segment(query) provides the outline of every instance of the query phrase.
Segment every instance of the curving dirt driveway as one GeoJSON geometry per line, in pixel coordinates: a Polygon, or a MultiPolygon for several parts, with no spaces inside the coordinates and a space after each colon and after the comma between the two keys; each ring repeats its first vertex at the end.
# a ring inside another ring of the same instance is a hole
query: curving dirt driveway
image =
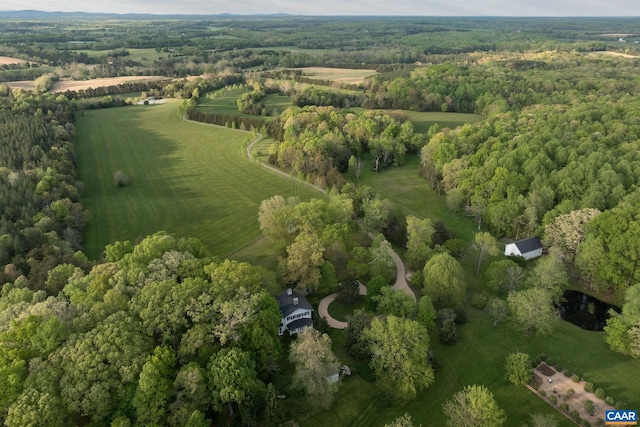
{"type": "MultiPolygon", "coordinates": [[[[396,266],[396,280],[393,286],[393,289],[402,291],[406,293],[416,300],[415,294],[408,284],[406,278],[406,269],[404,263],[396,252],[392,250],[392,257],[396,266]]],[[[328,305],[337,298],[337,293],[333,293],[324,298],[320,303],[318,309],[319,316],[326,318],[330,327],[337,329],[346,329],[348,323],[334,319],[328,314],[328,305]]],[[[247,158],[252,159],[251,151],[255,144],[262,140],[263,136],[259,135],[255,139],[248,144],[245,151],[247,158]]],[[[289,175],[284,171],[262,162],[257,162],[262,166],[274,172],[294,179],[298,179],[289,175]]],[[[321,192],[326,192],[322,188],[304,181],[299,181],[321,192]]],[[[359,289],[361,295],[366,295],[366,287],[361,284],[359,289]]]]}
{"type": "MultiPolygon", "coordinates": [[[[328,307],[337,297],[337,293],[332,293],[320,301],[318,309],[318,313],[321,318],[325,318],[328,322],[329,326],[335,329],[344,329],[348,326],[347,322],[340,321],[335,319],[329,315],[328,311],[328,307]]],[[[366,295],[367,291],[366,287],[362,283],[359,286],[359,291],[360,295],[366,295]]]]}
{"type": "Polygon", "coordinates": [[[402,291],[409,295],[416,301],[416,297],[414,292],[409,286],[406,279],[406,269],[404,264],[397,253],[393,250],[392,255],[397,271],[396,280],[393,286],[393,289],[402,291]]]}
{"type": "MultiPolygon", "coordinates": [[[[416,302],[416,297],[414,292],[409,286],[406,280],[406,269],[401,259],[397,253],[393,250],[392,257],[396,266],[397,273],[396,280],[392,288],[396,290],[402,291],[411,296],[416,302]]],[[[331,317],[328,312],[328,307],[337,297],[337,293],[333,293],[324,298],[319,304],[318,311],[319,316],[326,318],[329,326],[335,329],[344,329],[348,326],[347,322],[340,321],[331,317]]],[[[361,284],[359,289],[361,295],[366,295],[366,287],[361,284]]]]}

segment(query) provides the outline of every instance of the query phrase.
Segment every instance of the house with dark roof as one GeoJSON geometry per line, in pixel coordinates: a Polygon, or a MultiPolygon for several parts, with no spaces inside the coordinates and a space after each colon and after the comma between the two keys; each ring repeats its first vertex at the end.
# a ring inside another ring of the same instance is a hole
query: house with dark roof
{"type": "Polygon", "coordinates": [[[313,326],[312,315],[313,309],[311,305],[304,296],[296,292],[289,288],[285,291],[276,297],[281,313],[281,322],[278,331],[278,335],[282,335],[287,331],[291,334],[296,334],[308,328],[313,326]]]}
{"type": "Polygon", "coordinates": [[[543,249],[541,241],[538,237],[534,237],[514,242],[506,245],[504,253],[507,256],[521,256],[527,260],[541,256],[543,249]]]}

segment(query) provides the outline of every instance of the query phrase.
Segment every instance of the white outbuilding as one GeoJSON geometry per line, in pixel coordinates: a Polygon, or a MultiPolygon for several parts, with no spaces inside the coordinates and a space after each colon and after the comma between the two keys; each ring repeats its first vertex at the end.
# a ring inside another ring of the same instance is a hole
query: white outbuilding
{"type": "Polygon", "coordinates": [[[543,249],[541,241],[538,237],[534,237],[522,240],[512,243],[506,245],[504,253],[507,256],[521,256],[527,260],[541,256],[543,249]]]}

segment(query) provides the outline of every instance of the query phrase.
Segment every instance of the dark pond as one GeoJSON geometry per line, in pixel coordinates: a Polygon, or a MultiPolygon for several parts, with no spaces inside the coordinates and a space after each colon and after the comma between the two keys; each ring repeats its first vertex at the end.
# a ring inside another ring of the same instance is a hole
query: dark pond
{"type": "Polygon", "coordinates": [[[598,331],[602,331],[609,317],[608,310],[613,309],[619,312],[619,308],[606,303],[578,291],[568,290],[563,292],[564,302],[562,302],[558,308],[562,319],[570,322],[586,330],[598,331]]]}

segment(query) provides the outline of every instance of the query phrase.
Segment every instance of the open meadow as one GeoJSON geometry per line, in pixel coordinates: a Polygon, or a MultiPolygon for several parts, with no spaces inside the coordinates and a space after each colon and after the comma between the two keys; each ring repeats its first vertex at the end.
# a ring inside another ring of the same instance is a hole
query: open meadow
{"type": "Polygon", "coordinates": [[[527,336],[503,324],[492,326],[492,322],[485,313],[469,308],[469,321],[458,328],[458,343],[453,346],[443,346],[433,336],[430,343],[442,368],[435,373],[435,383],[411,402],[403,402],[391,398],[376,387],[366,364],[350,358],[344,351],[344,331],[332,330],[333,349],[340,360],[355,369],[356,373],[342,383],[334,407],[300,420],[302,426],[311,427],[333,425],[358,427],[381,426],[406,412],[410,414],[415,425],[432,426],[444,426],[445,420],[441,405],[454,394],[468,384],[485,384],[495,396],[499,406],[505,410],[507,417],[506,426],[521,426],[531,414],[540,413],[553,415],[560,427],[568,427],[574,424],[524,387],[517,387],[505,380],[503,368],[506,356],[512,352],[521,351],[529,353],[532,358],[542,353],[553,359],[559,364],[605,390],[617,399],[626,402],[629,408],[640,407],[640,397],[637,392],[637,385],[640,381],[640,362],[610,351],[604,340],[603,332],[586,331],[562,320],[556,331],[548,337],[527,336]]]}
{"type": "Polygon", "coordinates": [[[243,144],[250,137],[249,133],[184,121],[177,113],[178,102],[171,102],[163,105],[135,106],[89,111],[79,118],[77,126],[78,136],[77,150],[79,167],[79,177],[85,184],[82,201],[91,214],[91,219],[85,230],[85,249],[89,258],[97,258],[105,245],[117,240],[129,240],[163,230],[179,236],[198,237],[215,255],[225,255],[261,236],[257,219],[258,208],[261,201],[276,194],[287,196],[296,194],[305,199],[318,195],[313,190],[290,179],[268,171],[245,157],[243,144]],[[128,177],[130,182],[127,186],[119,188],[114,185],[113,173],[121,169],[128,177]]]}

